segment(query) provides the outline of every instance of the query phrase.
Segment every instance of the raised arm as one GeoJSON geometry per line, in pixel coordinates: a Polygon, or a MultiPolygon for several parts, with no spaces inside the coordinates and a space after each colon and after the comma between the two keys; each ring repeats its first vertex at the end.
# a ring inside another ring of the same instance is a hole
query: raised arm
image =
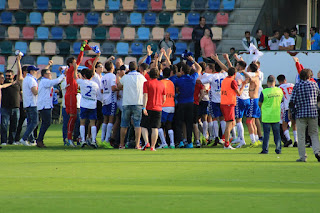
{"type": "Polygon", "coordinates": [[[97,54],[94,61],[93,60],[92,68],[94,75],[95,73],[95,67],[98,61],[99,61],[99,58],[101,54],[100,52],[98,53],[97,54]]]}
{"type": "Polygon", "coordinates": [[[18,81],[22,81],[23,79],[22,70],[20,60],[21,62],[21,57],[23,56],[19,55],[16,57],[17,65],[17,70],[18,68],[17,73],[17,79],[18,81]]]}
{"type": "Polygon", "coordinates": [[[225,59],[227,63],[228,67],[229,68],[233,67],[231,61],[230,63],[229,55],[227,54],[223,54],[223,56],[225,59]]]}
{"type": "Polygon", "coordinates": [[[192,56],[188,56],[188,60],[190,61],[195,65],[196,71],[198,74],[200,76],[202,69],[200,65],[196,62],[192,56]]]}
{"type": "Polygon", "coordinates": [[[139,65],[143,63],[147,58],[148,57],[150,56],[150,58],[153,52],[151,49],[151,47],[149,44],[147,47],[147,53],[144,57],[140,59],[138,63],[139,65]]]}
{"type": "Polygon", "coordinates": [[[75,62],[73,63],[74,71],[74,77],[75,81],[78,77],[77,78],[78,71],[77,71],[79,64],[78,66],[77,62],[75,62]]]}
{"type": "Polygon", "coordinates": [[[217,54],[212,54],[211,57],[217,64],[218,62],[218,64],[221,68],[222,70],[227,71],[228,69],[219,59],[217,54]]]}
{"type": "Polygon", "coordinates": [[[300,73],[304,68],[303,65],[298,61],[300,60],[296,57],[293,57],[293,59],[295,62],[296,68],[299,75],[300,73]]]}

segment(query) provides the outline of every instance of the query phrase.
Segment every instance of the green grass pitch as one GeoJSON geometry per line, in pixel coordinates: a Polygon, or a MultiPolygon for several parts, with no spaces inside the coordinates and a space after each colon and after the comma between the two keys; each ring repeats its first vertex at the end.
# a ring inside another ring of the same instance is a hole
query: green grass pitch
{"type": "MultiPolygon", "coordinates": [[[[311,149],[307,147],[308,163],[297,163],[298,153],[297,148],[283,148],[281,155],[275,155],[273,141],[268,155],[258,155],[262,148],[243,148],[235,150],[224,150],[221,145],[215,148],[160,150],[156,152],[132,150],[99,150],[63,147],[60,125],[52,125],[45,138],[46,149],[40,149],[36,147],[10,146],[3,147],[0,151],[0,212],[6,213],[13,212],[148,212],[278,212],[319,212],[320,190],[320,164],[315,159],[311,149]]],[[[245,135],[248,142],[249,137],[245,135]]]]}

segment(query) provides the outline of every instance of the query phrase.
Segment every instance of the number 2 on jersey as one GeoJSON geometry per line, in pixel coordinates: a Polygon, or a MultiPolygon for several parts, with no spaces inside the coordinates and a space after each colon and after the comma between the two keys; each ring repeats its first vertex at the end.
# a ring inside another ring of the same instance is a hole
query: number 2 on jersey
{"type": "Polygon", "coordinates": [[[90,97],[91,97],[91,94],[90,94],[92,90],[92,87],[91,86],[87,86],[87,88],[90,90],[84,95],[90,97]]]}

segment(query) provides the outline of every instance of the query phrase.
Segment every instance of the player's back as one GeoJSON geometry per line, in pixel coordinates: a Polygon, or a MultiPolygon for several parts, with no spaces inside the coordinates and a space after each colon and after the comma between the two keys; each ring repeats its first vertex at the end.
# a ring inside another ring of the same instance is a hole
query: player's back
{"type": "Polygon", "coordinates": [[[96,109],[97,97],[99,90],[99,86],[94,81],[85,79],[78,79],[77,82],[78,83],[80,87],[81,95],[80,107],[91,109],[96,109]]]}
{"type": "Polygon", "coordinates": [[[112,92],[112,86],[115,86],[116,84],[116,76],[112,73],[107,73],[102,77],[101,82],[103,97],[103,104],[105,105],[109,104],[113,102],[116,102],[116,94],[113,90],[112,92]]]}
{"type": "Polygon", "coordinates": [[[284,98],[283,98],[285,110],[288,110],[290,98],[291,98],[292,92],[294,85],[295,84],[289,83],[284,83],[286,84],[282,84],[278,87],[281,89],[282,89],[284,96],[284,98]]]}
{"type": "Polygon", "coordinates": [[[221,99],[221,87],[222,81],[226,78],[228,74],[225,72],[218,72],[220,73],[215,73],[210,76],[211,77],[210,84],[211,88],[210,93],[211,101],[216,103],[220,103],[221,99]]]}

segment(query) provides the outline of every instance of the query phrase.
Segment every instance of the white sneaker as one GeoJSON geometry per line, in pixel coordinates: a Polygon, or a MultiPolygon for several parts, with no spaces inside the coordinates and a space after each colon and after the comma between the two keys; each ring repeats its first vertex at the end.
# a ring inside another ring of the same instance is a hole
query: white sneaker
{"type": "Polygon", "coordinates": [[[35,141],[34,142],[30,142],[29,145],[32,146],[36,146],[37,144],[35,141]]]}
{"type": "Polygon", "coordinates": [[[6,143],[1,143],[2,146],[6,146],[8,144],[6,143]]]}
{"type": "Polygon", "coordinates": [[[239,137],[238,137],[232,141],[231,144],[241,143],[241,141],[239,137]]]}
{"type": "Polygon", "coordinates": [[[86,141],[81,141],[80,146],[82,148],[86,145],[87,145],[86,141]]]}
{"type": "Polygon", "coordinates": [[[161,149],[166,147],[167,149],[168,147],[168,145],[166,144],[162,144],[156,149],[161,149]]]}
{"type": "Polygon", "coordinates": [[[12,145],[20,145],[20,142],[13,142],[12,145]]]}
{"type": "Polygon", "coordinates": [[[21,138],[19,142],[25,146],[29,146],[31,145],[27,142],[29,141],[25,141],[21,138]]]}
{"type": "Polygon", "coordinates": [[[240,148],[245,145],[246,145],[245,141],[240,141],[240,142],[236,148],[240,148]]]}
{"type": "Polygon", "coordinates": [[[224,146],[224,150],[225,149],[235,150],[235,148],[234,148],[230,145],[227,147],[224,146]]]}

